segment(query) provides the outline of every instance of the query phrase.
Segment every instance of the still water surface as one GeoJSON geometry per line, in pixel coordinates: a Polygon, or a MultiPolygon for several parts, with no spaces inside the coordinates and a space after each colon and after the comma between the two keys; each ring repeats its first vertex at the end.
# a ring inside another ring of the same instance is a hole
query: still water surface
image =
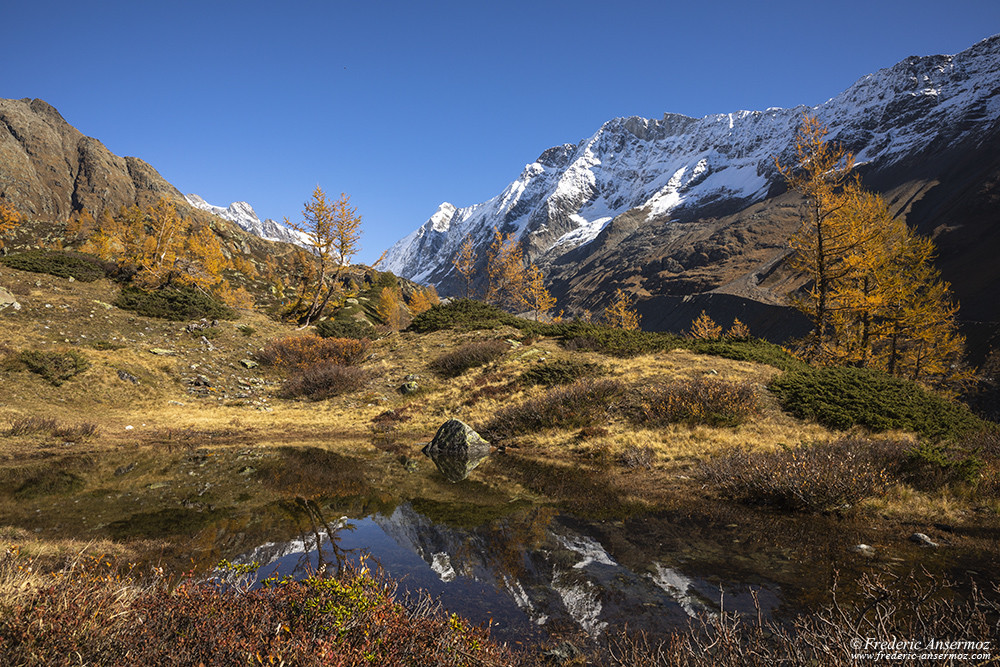
{"type": "Polygon", "coordinates": [[[536,639],[582,633],[596,639],[608,631],[626,627],[659,633],[685,626],[692,614],[717,612],[722,601],[726,610],[752,611],[752,590],[767,614],[780,603],[780,586],[757,575],[720,577],[717,567],[703,573],[690,554],[676,548],[676,539],[657,547],[630,542],[624,524],[609,535],[607,525],[583,521],[542,508],[524,511],[477,528],[461,528],[437,523],[404,502],[388,514],[315,521],[316,529],[293,541],[264,544],[233,560],[238,563],[258,562],[257,583],[272,575],[302,577],[325,568],[336,569],[338,555],[355,562],[366,553],[407,591],[424,591],[438,599],[444,608],[480,624],[491,623],[495,637],[508,641],[536,639]],[[602,542],[609,539],[616,543],[615,554],[602,542]]]}

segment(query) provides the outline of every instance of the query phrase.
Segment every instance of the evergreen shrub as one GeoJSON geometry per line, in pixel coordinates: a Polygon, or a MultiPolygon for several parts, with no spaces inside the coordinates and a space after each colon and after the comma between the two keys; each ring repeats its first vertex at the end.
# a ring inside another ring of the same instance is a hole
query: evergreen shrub
{"type": "Polygon", "coordinates": [[[133,311],[142,316],[178,321],[205,319],[212,320],[216,319],[233,320],[238,319],[238,313],[227,305],[196,288],[185,286],[163,287],[152,291],[133,286],[125,286],[115,300],[114,305],[124,310],[133,311]]]}

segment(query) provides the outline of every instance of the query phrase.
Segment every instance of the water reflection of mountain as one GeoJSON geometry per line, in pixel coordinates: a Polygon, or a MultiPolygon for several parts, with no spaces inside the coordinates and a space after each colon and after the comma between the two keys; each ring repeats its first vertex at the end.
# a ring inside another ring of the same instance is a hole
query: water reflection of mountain
{"type": "MultiPolygon", "coordinates": [[[[597,539],[549,510],[535,509],[470,529],[436,523],[409,504],[401,504],[388,516],[378,514],[362,520],[350,520],[354,530],[337,534],[340,549],[364,548],[382,563],[388,574],[410,589],[422,589],[440,598],[444,607],[480,622],[493,621],[496,633],[509,639],[533,626],[544,634],[551,628],[581,630],[594,637],[627,624],[630,628],[662,631],[685,625],[690,615],[718,610],[719,584],[682,573],[671,560],[671,553],[649,554],[630,549],[628,566],[615,558],[597,539]]],[[[275,572],[301,577],[319,565],[314,534],[291,542],[263,545],[236,560],[262,563],[261,577],[275,572]]],[[[747,603],[747,586],[732,582],[726,585],[726,608],[747,603]]],[[[775,594],[759,591],[765,611],[778,603],[775,594]]]]}

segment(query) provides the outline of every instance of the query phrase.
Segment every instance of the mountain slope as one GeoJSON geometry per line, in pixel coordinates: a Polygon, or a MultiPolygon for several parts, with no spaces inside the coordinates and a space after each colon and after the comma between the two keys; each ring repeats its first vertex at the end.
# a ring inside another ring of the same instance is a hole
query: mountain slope
{"type": "Polygon", "coordinates": [[[146,204],[163,197],[179,202],[184,202],[183,195],[146,162],[134,157],[120,157],[112,153],[98,140],[85,136],[70,124],[50,105],[40,99],[0,100],[0,195],[32,219],[64,222],[72,212],[85,207],[96,215],[106,208],[116,211],[123,205],[146,204]]]}
{"type": "Polygon", "coordinates": [[[589,139],[548,149],[496,198],[463,209],[444,203],[426,223],[390,248],[385,267],[405,277],[437,285],[444,294],[456,290],[458,283],[451,261],[466,234],[476,239],[480,257],[485,254],[494,225],[522,240],[528,258],[546,268],[554,292],[570,310],[599,309],[616,287],[627,286],[641,297],[697,295],[717,291],[771,304],[781,302],[790,280],[780,266],[787,240],[798,224],[798,198],[787,194],[772,157],[791,160],[795,132],[803,113],[813,113],[830,128],[829,137],[855,152],[867,182],[893,199],[894,208],[923,230],[937,230],[945,272],[963,299],[977,302],[974,308],[987,311],[984,292],[1000,288],[1000,275],[990,266],[977,267],[976,287],[948,268],[951,256],[959,257],[986,235],[991,251],[998,250],[994,209],[987,204],[997,193],[989,174],[972,174],[994,147],[1000,113],[1000,35],[953,56],[913,57],[860,79],[847,90],[819,106],[714,115],[696,119],[669,113],[659,120],[620,118],[607,122],[589,139]],[[949,218],[970,206],[986,219],[953,236],[962,223],[949,218]]]}

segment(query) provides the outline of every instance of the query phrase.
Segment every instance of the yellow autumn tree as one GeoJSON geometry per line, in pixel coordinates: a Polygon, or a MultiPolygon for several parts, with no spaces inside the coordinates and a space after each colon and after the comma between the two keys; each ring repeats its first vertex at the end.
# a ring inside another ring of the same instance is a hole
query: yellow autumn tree
{"type": "Polygon", "coordinates": [[[85,207],[72,215],[67,223],[65,234],[67,241],[71,243],[75,243],[83,241],[90,237],[96,231],[97,223],[92,214],[85,207]]]}
{"type": "Polygon", "coordinates": [[[747,340],[751,338],[751,333],[749,327],[738,318],[735,318],[730,328],[726,332],[724,336],[726,339],[739,341],[740,340],[747,340]]]}
{"type": "Polygon", "coordinates": [[[523,250],[512,234],[503,234],[494,227],[494,238],[489,249],[486,268],[488,282],[486,292],[486,301],[504,309],[516,311],[525,306],[524,300],[528,278],[524,263],[523,250]]]}
{"type": "Polygon", "coordinates": [[[464,284],[464,297],[468,299],[472,297],[473,293],[472,289],[474,280],[475,270],[476,256],[473,239],[470,235],[466,235],[458,251],[452,261],[453,265],[456,269],[463,280],[464,284]]]}
{"type": "MultiPolygon", "coordinates": [[[[252,306],[252,298],[244,288],[233,288],[226,276],[225,271],[237,271],[236,266],[224,250],[219,237],[209,226],[180,215],[174,203],[162,198],[156,203],[143,208],[136,205],[122,208],[117,216],[105,213],[82,249],[114,262],[134,276],[132,282],[143,288],[154,289],[169,285],[192,286],[214,295],[231,305],[246,307],[252,306]]],[[[244,260],[239,271],[249,276],[253,274],[253,267],[244,260]]]]}
{"type": "Polygon", "coordinates": [[[439,298],[436,291],[431,285],[427,287],[415,290],[408,303],[408,309],[412,315],[416,315],[429,309],[440,302],[439,298]]]}
{"type": "Polygon", "coordinates": [[[842,260],[850,244],[857,240],[847,237],[836,214],[842,205],[841,190],[850,178],[854,165],[854,156],[840,145],[832,144],[826,140],[827,130],[814,116],[804,114],[796,139],[795,162],[787,165],[774,158],[777,169],[787,181],[789,188],[802,194],[805,199],[805,212],[802,226],[789,242],[793,252],[789,263],[792,268],[808,277],[809,281],[807,297],[796,301],[796,306],[809,317],[814,325],[807,356],[813,360],[827,356],[833,329],[830,295],[837,280],[844,270],[842,260]]]}
{"type": "Polygon", "coordinates": [[[5,248],[3,238],[6,236],[21,223],[21,216],[14,206],[8,202],[4,201],[0,201],[0,249],[5,248]]]}
{"type": "Polygon", "coordinates": [[[376,312],[380,319],[388,326],[394,330],[399,330],[403,328],[404,312],[398,288],[388,287],[383,287],[380,293],[378,302],[376,306],[376,312]]]}
{"type": "Polygon", "coordinates": [[[540,317],[546,315],[556,304],[556,300],[545,287],[543,273],[533,262],[527,270],[527,280],[523,297],[523,302],[528,309],[534,312],[535,322],[539,321],[540,317]]]}
{"type": "Polygon", "coordinates": [[[717,340],[721,338],[723,334],[722,328],[703,310],[697,318],[692,323],[689,333],[692,338],[702,340],[717,340]]]}
{"type": "Polygon", "coordinates": [[[303,205],[302,221],[297,223],[285,221],[288,225],[304,234],[308,246],[315,258],[315,281],[304,290],[300,300],[305,309],[302,319],[305,326],[320,317],[331,298],[339,288],[342,270],[360,249],[361,219],[355,208],[350,206],[350,197],[343,193],[337,201],[328,201],[325,192],[317,185],[310,200],[303,205]]]}
{"type": "Polygon", "coordinates": [[[626,330],[638,330],[641,318],[635,309],[633,300],[631,296],[619,287],[612,303],[605,309],[603,318],[604,322],[610,326],[626,330]]]}
{"type": "Polygon", "coordinates": [[[957,328],[957,306],[934,264],[934,243],[910,230],[904,221],[893,216],[883,198],[864,189],[852,173],[853,159],[850,153],[825,141],[826,129],[814,118],[805,116],[797,139],[797,167],[778,165],[791,187],[806,196],[807,210],[802,229],[790,240],[793,253],[790,264],[810,279],[806,296],[795,303],[813,321],[814,329],[807,346],[807,357],[817,361],[879,368],[891,374],[919,380],[947,381],[960,376],[964,341],[957,328]]]}

